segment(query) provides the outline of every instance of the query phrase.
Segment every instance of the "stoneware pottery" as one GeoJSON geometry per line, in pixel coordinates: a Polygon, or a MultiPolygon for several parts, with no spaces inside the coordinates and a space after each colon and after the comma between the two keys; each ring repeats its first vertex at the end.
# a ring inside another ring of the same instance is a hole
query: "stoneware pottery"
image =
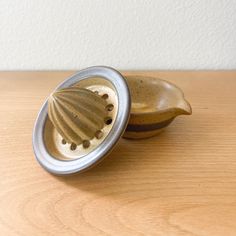
{"type": "Polygon", "coordinates": [[[33,135],[33,148],[38,162],[48,171],[54,174],[62,175],[71,174],[83,171],[93,166],[103,159],[113,148],[124,132],[128,122],[129,118],[131,102],[129,90],[126,81],[119,72],[107,67],[90,67],[79,72],[59,85],[44,104],[39,114],[35,124],[33,135]]]}
{"type": "Polygon", "coordinates": [[[177,116],[183,114],[191,114],[191,107],[184,98],[182,91],[172,84],[156,78],[150,78],[138,76],[128,76],[125,78],[118,72],[111,68],[99,66],[101,67],[92,67],[82,70],[59,85],[51,94],[43,106],[36,121],[33,133],[33,147],[36,158],[41,165],[48,171],[53,174],[64,175],[81,172],[90,168],[96,164],[109,154],[123,134],[127,138],[143,138],[152,136],[158,133],[166,127],[177,116]]]}
{"type": "Polygon", "coordinates": [[[186,100],[182,91],[178,87],[173,84],[163,80],[156,78],[140,76],[127,76],[126,79],[128,83],[132,101],[130,118],[125,132],[124,137],[134,139],[150,137],[155,135],[159,133],[163,130],[173,121],[176,116],[181,115],[190,115],[192,112],[190,104],[186,100]]]}

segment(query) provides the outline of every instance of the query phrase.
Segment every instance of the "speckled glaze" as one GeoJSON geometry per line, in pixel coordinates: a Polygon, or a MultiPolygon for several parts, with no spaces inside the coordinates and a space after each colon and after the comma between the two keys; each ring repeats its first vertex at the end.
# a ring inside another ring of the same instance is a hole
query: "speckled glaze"
{"type": "Polygon", "coordinates": [[[108,115],[108,110],[105,108],[108,104],[105,99],[90,90],[76,87],[69,87],[69,88],[58,90],[51,94],[48,100],[49,105],[48,110],[49,117],[54,126],[63,138],[63,142],[73,144],[79,145],[85,143],[89,144],[89,140],[93,139],[96,135],[98,131],[100,133],[105,124],[105,120],[108,115]]]}
{"type": "Polygon", "coordinates": [[[131,138],[133,139],[150,137],[158,133],[171,123],[176,116],[183,114],[191,114],[191,108],[188,102],[184,98],[182,91],[174,85],[168,82],[155,78],[151,78],[140,76],[127,76],[126,81],[121,74],[112,68],[104,67],[90,67],[79,72],[66,80],[56,88],[45,103],[40,111],[34,127],[33,138],[33,146],[36,158],[41,165],[50,173],[62,175],[72,174],[84,171],[90,168],[99,162],[110,153],[123,134],[125,138],[131,138]]]}
{"type": "Polygon", "coordinates": [[[131,106],[130,94],[127,83],[121,74],[117,71],[108,67],[98,66],[84,69],[80,71],[60,84],[49,97],[42,107],[36,120],[33,135],[33,147],[36,158],[43,168],[53,174],[64,175],[72,174],[84,171],[89,169],[98,163],[110,153],[123,134],[128,122],[131,106]]]}
{"type": "Polygon", "coordinates": [[[106,139],[112,128],[118,112],[118,99],[116,91],[110,82],[98,77],[92,77],[74,84],[73,86],[54,91],[49,97],[48,102],[48,118],[45,127],[44,139],[48,150],[60,159],[69,159],[78,158],[88,154],[94,150],[106,139]]]}
{"type": "Polygon", "coordinates": [[[178,87],[173,84],[163,80],[156,78],[140,76],[126,76],[126,77],[131,95],[132,104],[131,105],[131,112],[130,117],[126,131],[123,137],[132,139],[145,138],[153,136],[159,133],[163,130],[179,115],[190,115],[192,111],[190,104],[186,100],[182,91],[178,87]]]}

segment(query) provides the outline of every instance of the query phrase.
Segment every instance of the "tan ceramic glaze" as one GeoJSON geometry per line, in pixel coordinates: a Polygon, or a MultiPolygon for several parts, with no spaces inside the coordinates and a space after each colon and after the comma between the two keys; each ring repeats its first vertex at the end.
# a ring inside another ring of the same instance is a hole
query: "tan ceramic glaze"
{"type": "MultiPolygon", "coordinates": [[[[92,77],[66,88],[60,89],[51,94],[48,100],[48,115],[49,119],[46,120],[45,126],[44,139],[48,150],[51,154],[59,159],[64,160],[76,159],[84,156],[96,149],[104,140],[110,132],[117,115],[119,104],[117,93],[111,82],[101,78],[92,77]]],[[[150,137],[159,133],[172,122],[175,117],[182,114],[191,114],[191,108],[188,102],[184,98],[182,91],[174,85],[161,79],[136,76],[126,77],[131,95],[132,104],[131,105],[131,112],[129,122],[123,137],[133,139],[150,137]]]]}
{"type": "Polygon", "coordinates": [[[181,115],[190,115],[192,112],[190,104],[186,100],[182,91],[178,87],[173,84],[163,80],[157,78],[138,76],[125,76],[128,83],[131,94],[132,101],[130,119],[124,135],[125,138],[130,138],[134,139],[139,138],[144,138],[153,136],[161,132],[167,126],[171,123],[176,116],[181,115]]]}
{"type": "Polygon", "coordinates": [[[49,119],[46,120],[44,136],[45,142],[48,150],[51,154],[59,159],[64,159],[62,160],[77,158],[86,155],[102,143],[110,131],[117,114],[118,101],[116,92],[111,83],[101,78],[93,77],[80,82],[70,87],[58,90],[51,94],[48,100],[48,113],[49,119]]]}
{"type": "MultiPolygon", "coordinates": [[[[51,94],[48,101],[49,104],[48,113],[50,119],[46,123],[46,128],[45,137],[48,148],[51,152],[62,159],[71,158],[77,158],[86,154],[94,149],[102,142],[109,132],[112,126],[112,121],[116,117],[118,102],[115,90],[109,82],[100,78],[93,77],[80,82],[71,87],[59,90],[51,94]]],[[[191,114],[191,108],[189,104],[185,99],[182,91],[174,85],[166,81],[156,78],[137,76],[127,76],[126,79],[128,83],[132,100],[130,117],[126,131],[123,137],[134,139],[151,137],[163,131],[173,120],[176,116],[184,114],[187,115],[191,114]]]]}
{"type": "Polygon", "coordinates": [[[54,91],[45,102],[40,110],[34,126],[33,135],[33,149],[37,160],[44,169],[51,173],[59,175],[68,175],[82,172],[91,168],[105,158],[113,149],[125,131],[129,118],[131,106],[131,101],[129,89],[126,81],[122,75],[113,68],[102,66],[94,66],[79,71],[58,85],[54,91]]]}
{"type": "Polygon", "coordinates": [[[78,88],[74,87],[69,87],[71,88],[62,89],[53,93],[49,98],[48,102],[49,106],[48,114],[54,126],[60,134],[64,139],[64,142],[73,143],[79,145],[94,138],[99,131],[104,127],[104,122],[108,114],[106,107],[109,104],[97,94],[87,89],[78,88]]]}

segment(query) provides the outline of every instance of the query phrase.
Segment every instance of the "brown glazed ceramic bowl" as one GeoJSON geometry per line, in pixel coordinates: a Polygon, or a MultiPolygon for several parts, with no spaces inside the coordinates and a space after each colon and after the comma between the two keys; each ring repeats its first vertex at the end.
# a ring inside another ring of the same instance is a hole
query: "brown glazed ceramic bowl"
{"type": "Polygon", "coordinates": [[[145,138],[153,136],[161,132],[165,128],[179,115],[190,115],[192,111],[190,104],[186,100],[182,91],[178,87],[171,83],[160,79],[156,78],[141,76],[126,76],[126,77],[131,95],[131,112],[130,117],[126,131],[123,137],[128,138],[134,139],[145,138]]]}
{"type": "Polygon", "coordinates": [[[117,71],[111,68],[99,66],[100,67],[91,67],[80,71],[76,74],[66,80],[56,88],[48,98],[41,110],[36,121],[33,133],[33,148],[38,162],[48,171],[53,174],[64,175],[72,174],[84,171],[95,165],[108,155],[115,146],[123,134],[125,138],[130,138],[134,139],[150,137],[158,133],[171,123],[176,116],[183,114],[191,114],[191,108],[188,102],[184,98],[182,91],[174,85],[161,79],[138,76],[127,76],[126,79],[117,71]]]}

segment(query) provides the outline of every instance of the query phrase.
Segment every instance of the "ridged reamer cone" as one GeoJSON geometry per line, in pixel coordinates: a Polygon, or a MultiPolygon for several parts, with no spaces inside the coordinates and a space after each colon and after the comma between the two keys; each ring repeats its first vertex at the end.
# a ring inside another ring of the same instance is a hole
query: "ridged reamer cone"
{"type": "Polygon", "coordinates": [[[79,145],[86,140],[90,140],[94,137],[96,133],[104,127],[104,120],[106,119],[107,113],[106,106],[107,102],[97,94],[87,89],[75,87],[70,87],[56,91],[50,95],[48,102],[48,114],[51,121],[58,132],[62,136],[65,141],[69,143],[73,143],[79,145]]]}

